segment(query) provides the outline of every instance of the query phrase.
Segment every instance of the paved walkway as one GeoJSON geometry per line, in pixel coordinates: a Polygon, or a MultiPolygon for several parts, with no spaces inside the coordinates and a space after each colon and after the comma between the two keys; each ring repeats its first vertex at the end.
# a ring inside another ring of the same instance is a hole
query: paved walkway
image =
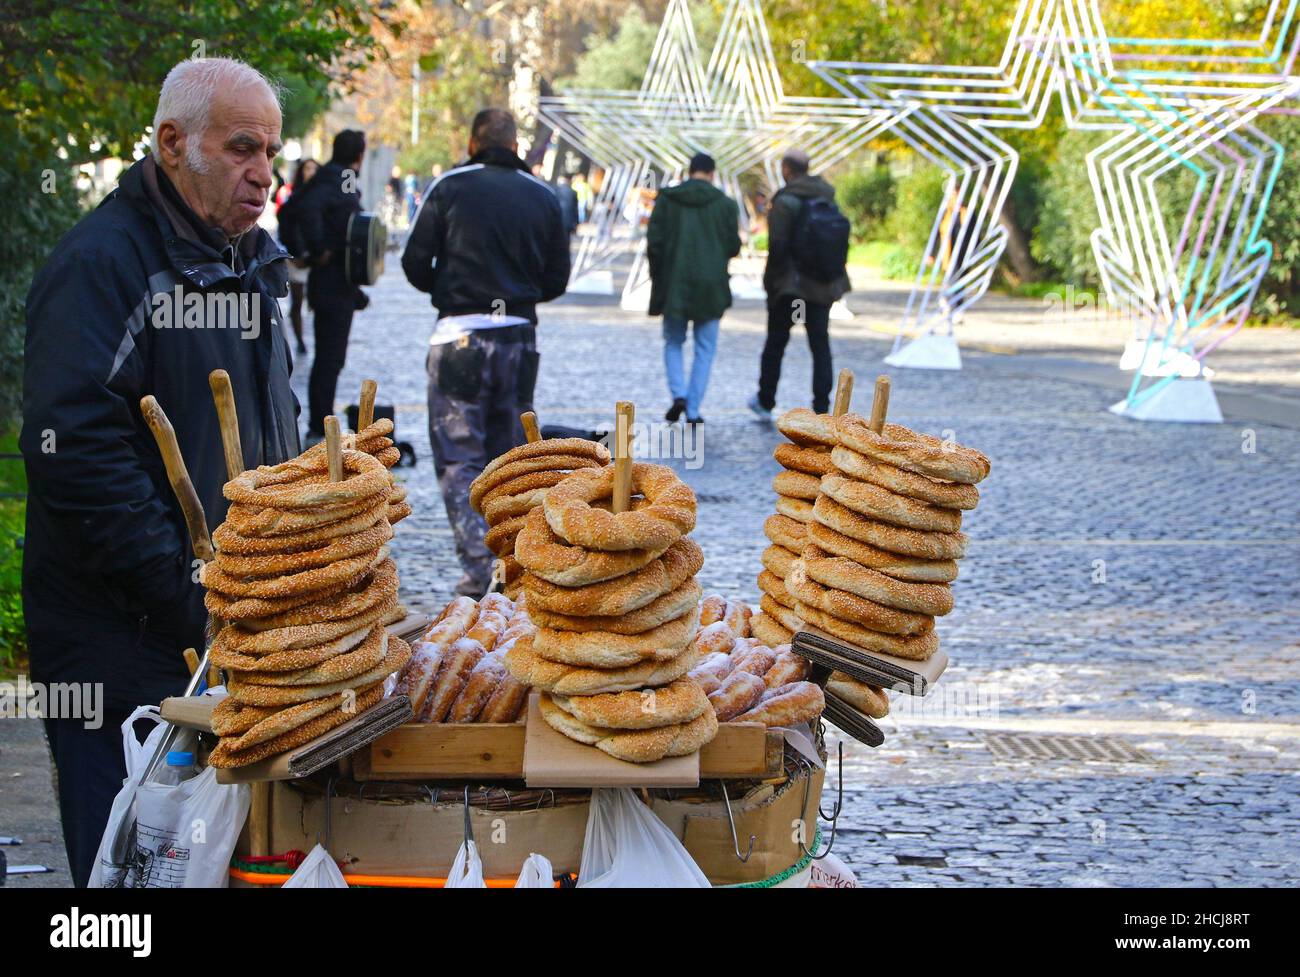
{"type": "MultiPolygon", "coordinates": [[[[885,746],[875,751],[845,742],[844,803],[834,847],[867,883],[898,885],[1272,885],[1300,881],[1300,573],[1300,509],[1293,500],[1300,459],[1300,332],[1248,330],[1210,359],[1228,423],[1217,426],[1142,425],[1105,413],[1127,378],[1114,369],[1125,336],[1080,321],[1044,322],[1044,304],[991,297],[963,332],[965,368],[961,373],[895,372],[891,419],[981,448],[994,462],[979,508],[963,525],[974,540],[955,589],[957,609],[938,626],[953,665],[922,709],[896,699],[885,746]]],[[[754,384],[763,330],[762,306],[744,302],[727,316],[708,399],[702,467],[672,461],[700,496],[698,539],[706,553],[704,589],[753,601],[778,434],[755,423],[743,406],[754,384]]],[[[380,378],[380,401],[398,405],[398,435],[415,445],[420,465],[403,471],[416,513],[397,530],[404,601],[423,610],[441,607],[458,575],[429,457],[422,353],[432,319],[426,299],[406,286],[394,261],[356,325],[339,398],[345,405],[365,375],[380,378]]],[[[537,406],[543,422],[606,427],[617,399],[634,399],[641,419],[656,420],[667,405],[657,321],[619,311],[608,299],[575,296],[545,308],[537,406]]],[[[883,331],[905,294],[897,285],[867,281],[848,299],[859,318],[833,327],[837,364],[858,372],[861,409],[890,341],[883,331]]],[[[798,333],[787,354],[780,406],[807,404],[810,360],[798,333]]],[[[52,801],[30,762],[24,769],[26,816],[49,828],[52,801]]],[[[14,808],[11,783],[0,769],[0,835],[14,808]]],[[[822,810],[835,803],[833,762],[822,810]]]]}

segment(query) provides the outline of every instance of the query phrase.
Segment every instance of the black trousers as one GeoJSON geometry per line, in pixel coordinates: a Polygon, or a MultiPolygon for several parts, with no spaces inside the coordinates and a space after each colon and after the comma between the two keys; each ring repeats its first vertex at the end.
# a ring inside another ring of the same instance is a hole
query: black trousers
{"type": "Polygon", "coordinates": [[[338,377],[344,367],[351,325],[355,309],[355,291],[349,286],[339,289],[314,287],[310,284],[308,298],[314,314],[313,324],[315,353],[309,377],[308,390],[309,409],[308,413],[309,435],[324,435],[323,418],[333,413],[338,377]]]}
{"type": "Polygon", "coordinates": [[[828,413],[833,380],[832,357],[829,336],[829,305],[815,304],[789,294],[768,298],[767,336],[761,356],[758,402],[769,410],[774,408],[784,352],[794,325],[804,325],[813,362],[812,407],[816,413],[828,413]]]}
{"type": "Polygon", "coordinates": [[[103,711],[103,722],[98,729],[88,729],[82,719],[47,719],[43,722],[57,773],[57,792],[66,850],[75,887],[85,887],[95,860],[114,798],[120,790],[126,774],[121,727],[130,712],[107,709],[103,711]]]}

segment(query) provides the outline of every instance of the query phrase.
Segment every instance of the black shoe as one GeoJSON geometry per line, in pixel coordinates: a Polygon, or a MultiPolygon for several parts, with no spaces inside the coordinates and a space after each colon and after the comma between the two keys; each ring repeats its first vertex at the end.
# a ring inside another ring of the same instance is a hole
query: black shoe
{"type": "Polygon", "coordinates": [[[697,417],[695,418],[689,418],[685,421],[689,425],[700,425],[706,423],[702,417],[697,417]]]}
{"type": "Polygon", "coordinates": [[[681,398],[674,399],[672,405],[665,414],[665,420],[670,423],[676,422],[683,414],[686,408],[686,400],[681,398]]]}

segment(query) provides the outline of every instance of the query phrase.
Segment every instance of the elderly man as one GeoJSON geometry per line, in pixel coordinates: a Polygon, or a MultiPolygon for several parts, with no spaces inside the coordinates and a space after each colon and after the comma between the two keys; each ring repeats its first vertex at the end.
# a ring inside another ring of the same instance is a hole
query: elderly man
{"type": "Polygon", "coordinates": [[[117,189],[59,243],[28,292],[22,449],[29,483],[23,590],[33,682],[70,684],[102,692],[103,715],[88,723],[82,716],[52,715],[45,723],[58,775],[64,835],[75,884],[85,885],[124,767],[119,725],[132,707],[178,693],[187,681],[183,649],[202,644],[205,616],[194,556],[158,450],[138,409],[141,397],[152,393],[168,413],[210,527],[224,520],[225,462],[207,375],[219,366],[231,374],[246,466],[277,462],[297,454],[296,402],[289,385],[290,360],[276,299],[286,293],[285,254],[257,224],[272,185],[272,161],[280,149],[281,114],[275,92],[257,71],[232,59],[192,59],[174,66],[163,83],[153,124],[152,153],[126,171],[117,189]]]}

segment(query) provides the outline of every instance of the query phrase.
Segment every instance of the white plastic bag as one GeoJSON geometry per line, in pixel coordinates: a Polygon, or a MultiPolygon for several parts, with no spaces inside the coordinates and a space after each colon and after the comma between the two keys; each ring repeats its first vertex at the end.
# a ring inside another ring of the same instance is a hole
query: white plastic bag
{"type": "Polygon", "coordinates": [[[286,889],[293,888],[348,888],[347,882],[337,864],[324,847],[318,843],[282,887],[286,889]]]}
{"type": "Polygon", "coordinates": [[[855,874],[836,854],[828,854],[821,859],[811,862],[811,877],[809,883],[809,888],[856,888],[860,887],[855,874]]]}
{"type": "Polygon", "coordinates": [[[516,883],[515,888],[527,889],[532,888],[542,888],[549,889],[554,887],[553,867],[550,861],[544,856],[537,853],[531,853],[525,861],[516,883]]]}
{"type": "Polygon", "coordinates": [[[597,788],[593,789],[577,887],[625,888],[708,888],[711,884],[683,846],[662,821],[628,788],[597,788]]]}
{"type": "Polygon", "coordinates": [[[113,804],[88,885],[92,887],[214,888],[227,886],[229,862],[252,800],[249,785],[218,785],[214,768],[208,768],[193,778],[176,785],[154,783],[136,784],[168,728],[155,706],[142,706],[135,710],[122,727],[127,776],[113,804]],[[112,863],[111,848],[120,826],[133,822],[129,861],[125,869],[112,863]],[[142,744],[136,739],[134,724],[140,719],[152,719],[156,725],[142,744]]]}
{"type": "Polygon", "coordinates": [[[481,861],[475,841],[470,840],[463,843],[457,854],[445,884],[445,888],[486,888],[481,861]]]}

